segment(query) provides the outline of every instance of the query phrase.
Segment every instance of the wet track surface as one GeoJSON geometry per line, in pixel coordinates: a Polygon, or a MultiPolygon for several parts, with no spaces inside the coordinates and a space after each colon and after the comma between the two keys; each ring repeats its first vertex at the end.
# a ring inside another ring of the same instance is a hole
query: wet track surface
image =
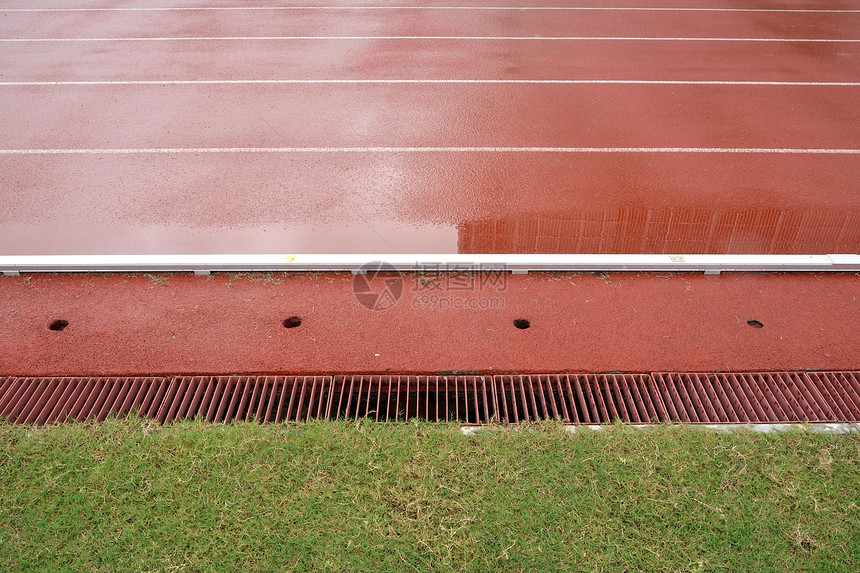
{"type": "MultiPolygon", "coordinates": [[[[572,2],[444,0],[422,7],[404,2],[190,1],[0,0],[0,255],[189,254],[594,253],[822,254],[860,252],[860,6],[857,2],[670,0],[656,4],[616,0],[572,2]]],[[[356,278],[343,274],[135,275],[29,275],[0,278],[0,376],[215,374],[479,373],[854,370],[860,368],[857,274],[536,274],[506,277],[481,291],[459,274],[437,275],[428,273],[377,277],[403,286],[392,306],[373,311],[356,296],[356,278]]]]}
{"type": "Polygon", "coordinates": [[[459,275],[403,275],[400,296],[388,309],[370,310],[356,299],[354,277],[337,273],[313,274],[192,275],[37,275],[0,278],[0,374],[19,376],[281,373],[294,374],[415,373],[630,372],[781,370],[850,370],[860,365],[860,339],[855,335],[860,319],[860,282],[854,274],[675,274],[649,273],[501,275],[496,283],[479,285],[459,275]],[[296,316],[301,324],[286,329],[283,321],[296,316]],[[528,321],[528,328],[517,328],[514,320],[528,321]]]}
{"type": "Polygon", "coordinates": [[[0,150],[0,255],[272,253],[612,253],[803,254],[856,253],[860,248],[860,107],[860,11],[849,3],[768,2],[749,11],[750,5],[721,1],[664,5],[705,10],[636,10],[620,2],[591,6],[621,10],[545,10],[554,4],[488,7],[470,1],[419,9],[406,3],[351,8],[322,3],[317,7],[264,9],[269,3],[183,3],[206,10],[147,10],[123,8],[176,8],[172,3],[0,3],[0,150]]]}

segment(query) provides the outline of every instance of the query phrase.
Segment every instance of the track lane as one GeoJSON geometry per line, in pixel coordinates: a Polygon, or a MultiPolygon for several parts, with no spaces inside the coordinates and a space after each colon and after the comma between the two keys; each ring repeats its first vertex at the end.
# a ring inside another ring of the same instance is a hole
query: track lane
{"type": "Polygon", "coordinates": [[[860,87],[632,85],[399,85],[220,85],[12,87],[0,88],[0,119],[5,127],[0,136],[1,149],[124,148],[435,147],[664,148],[858,148],[856,131],[846,126],[860,126],[860,109],[855,105],[860,87]]]}
{"type": "Polygon", "coordinates": [[[53,44],[8,43],[0,51],[2,81],[124,80],[351,79],[591,79],[787,81],[857,81],[860,76],[860,44],[836,44],[770,43],[751,46],[738,42],[638,42],[562,41],[542,42],[390,40],[341,42],[305,40],[273,42],[240,41],[232,42],[183,42],[179,52],[174,44],[159,42],[149,43],[143,48],[125,42],[53,44]]]}
{"type": "Polygon", "coordinates": [[[598,11],[476,11],[415,9],[381,13],[377,10],[223,11],[190,11],[177,16],[176,12],[103,12],[5,13],[0,20],[0,38],[78,38],[260,36],[529,36],[558,37],[567,36],[779,38],[860,39],[860,13],[722,12],[617,12],[610,14],[598,11]]]}
{"type": "Polygon", "coordinates": [[[831,155],[598,154],[594,155],[471,153],[231,154],[36,156],[0,156],[0,167],[5,175],[4,193],[0,197],[0,254],[89,254],[221,252],[344,253],[394,253],[497,252],[507,244],[519,252],[557,252],[560,244],[571,252],[712,252],[792,254],[860,251],[860,195],[855,191],[860,172],[857,156],[831,155]],[[711,228],[722,220],[729,239],[707,243],[711,228]],[[631,217],[654,221],[654,227],[632,223],[631,217]],[[559,244],[560,236],[574,237],[559,244]]]}
{"type": "MultiPolygon", "coordinates": [[[[455,9],[479,9],[528,10],[535,9],[588,10],[657,11],[691,10],[718,11],[722,10],[751,11],[807,10],[842,11],[856,9],[858,3],[842,0],[835,2],[831,0],[759,0],[752,6],[747,2],[735,0],[666,0],[633,4],[628,0],[581,0],[573,7],[565,0],[436,0],[418,5],[422,9],[431,6],[442,10],[455,9]]],[[[340,0],[336,2],[329,0],[187,0],[181,3],[176,0],[148,0],[141,2],[130,0],[113,1],[108,7],[102,2],[90,0],[5,0],[0,6],[5,9],[89,10],[104,9],[130,11],[187,8],[213,10],[282,9],[321,7],[337,11],[346,10],[368,10],[415,9],[417,4],[404,0],[340,0]]]]}
{"type": "MultiPolygon", "coordinates": [[[[0,85],[6,105],[4,147],[23,150],[61,148],[96,149],[94,156],[3,156],[0,161],[10,169],[10,192],[5,196],[7,243],[25,249],[62,249],[71,244],[70,233],[51,233],[71,217],[79,231],[83,222],[122,249],[141,238],[142,248],[193,250],[204,228],[223,231],[226,245],[244,225],[253,237],[272,230],[274,251],[336,252],[373,244],[389,253],[405,244],[396,237],[433,227],[409,249],[449,252],[466,228],[483,230],[468,237],[477,250],[524,244],[504,237],[495,243],[484,240],[488,220],[528,228],[536,221],[562,221],[641,208],[659,218],[678,209],[710,209],[716,214],[759,212],[777,203],[789,209],[852,212],[857,162],[855,157],[756,156],[752,154],[604,153],[565,154],[482,151],[474,147],[654,147],[854,149],[858,117],[852,102],[856,86],[774,86],[414,84],[33,86],[0,85]],[[326,154],[185,153],[135,158],[135,151],[179,147],[306,147],[322,147],[326,154]],[[329,231],[339,225],[369,228],[366,239],[314,241],[312,229],[329,231]],[[468,147],[462,152],[359,151],[371,147],[468,147]],[[100,156],[97,148],[130,148],[131,156],[100,156]],[[528,212],[522,212],[522,194],[528,194],[528,212]],[[41,240],[21,242],[29,234],[41,240]]],[[[0,61],[5,64],[3,80],[193,79],[480,79],[607,79],[782,81],[857,81],[859,46],[853,43],[748,42],[420,40],[232,40],[220,41],[147,42],[144,50],[132,42],[4,43],[0,61]]],[[[303,10],[295,21],[342,22],[360,31],[369,23],[382,29],[476,23],[589,21],[610,26],[657,20],[650,11],[603,11],[547,18],[545,12],[494,14],[477,19],[470,11],[435,11],[429,16],[358,10],[354,14],[322,17],[303,10]]],[[[167,21],[163,13],[24,13],[58,23],[74,20],[91,25],[167,21]]],[[[800,22],[799,14],[665,11],[666,22],[715,21],[800,22]]],[[[259,12],[167,12],[193,32],[203,23],[264,22],[259,12]]],[[[755,236],[723,248],[781,252],[794,246],[755,236]]],[[[851,15],[803,14],[805,22],[850,21],[851,15]]],[[[79,249],[107,248],[82,234],[79,249]]],[[[280,23],[286,11],[268,19],[280,23]]]]}

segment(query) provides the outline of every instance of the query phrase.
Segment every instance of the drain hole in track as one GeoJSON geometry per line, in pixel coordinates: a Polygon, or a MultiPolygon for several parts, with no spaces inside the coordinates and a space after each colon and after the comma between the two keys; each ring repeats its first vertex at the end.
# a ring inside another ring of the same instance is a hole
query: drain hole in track
{"type": "Polygon", "coordinates": [[[283,326],[286,328],[294,328],[299,327],[302,323],[301,317],[293,316],[288,318],[283,321],[283,326]]]}
{"type": "Polygon", "coordinates": [[[69,325],[68,321],[59,319],[61,320],[55,320],[49,325],[49,329],[53,331],[61,331],[65,329],[69,325]]]}
{"type": "Polygon", "coordinates": [[[763,323],[757,320],[748,320],[747,323],[750,326],[754,328],[758,328],[759,329],[764,327],[763,323]]]}
{"type": "Polygon", "coordinates": [[[524,319],[515,319],[513,322],[514,326],[518,329],[526,329],[530,328],[530,323],[528,320],[524,319]]]}

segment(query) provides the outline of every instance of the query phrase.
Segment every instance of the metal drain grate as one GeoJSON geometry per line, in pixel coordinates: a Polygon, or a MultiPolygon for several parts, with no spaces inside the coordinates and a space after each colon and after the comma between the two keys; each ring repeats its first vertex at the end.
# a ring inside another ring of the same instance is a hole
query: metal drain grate
{"type": "Polygon", "coordinates": [[[48,424],[68,421],[103,420],[109,416],[124,417],[130,413],[164,423],[196,417],[218,423],[255,420],[261,422],[307,421],[314,419],[365,419],[382,422],[421,420],[468,424],[513,423],[552,419],[574,424],[603,424],[618,420],[635,424],[650,424],[669,421],[694,423],[860,422],[860,372],[784,372],[780,373],[695,373],[457,376],[253,376],[114,378],[0,378],[0,417],[23,424],[48,424]]]}
{"type": "Polygon", "coordinates": [[[666,419],[662,404],[654,391],[650,376],[646,374],[600,374],[596,375],[551,375],[495,376],[496,397],[500,406],[500,421],[519,422],[553,418],[569,423],[599,424],[619,420],[635,423],[646,423],[666,419]]]}
{"type": "Polygon", "coordinates": [[[291,420],[306,420],[312,417],[324,417],[320,397],[327,381],[331,386],[331,377],[178,377],[173,379],[163,378],[29,378],[9,379],[0,386],[0,416],[25,424],[41,424],[68,421],[103,420],[110,416],[123,417],[133,410],[138,416],[154,419],[162,423],[188,418],[200,417],[212,422],[227,422],[235,420],[257,420],[269,422],[291,420]]]}
{"type": "Polygon", "coordinates": [[[858,421],[860,410],[860,372],[811,372],[806,374],[811,383],[816,387],[822,399],[829,407],[836,419],[858,421]]]}
{"type": "Polygon", "coordinates": [[[494,409],[490,398],[492,389],[492,378],[480,376],[339,376],[334,379],[338,400],[337,416],[347,419],[370,418],[376,421],[408,421],[415,418],[430,421],[459,422],[469,424],[485,424],[493,419],[494,409]]]}
{"type": "Polygon", "coordinates": [[[698,423],[752,423],[834,421],[841,420],[841,416],[835,414],[821,394],[817,385],[800,373],[722,373],[718,374],[654,374],[669,413],[670,420],[698,423]]]}
{"type": "Polygon", "coordinates": [[[0,390],[0,415],[21,423],[30,424],[41,424],[72,420],[94,420],[103,421],[110,414],[124,416],[134,408],[139,408],[140,415],[152,416],[162,398],[166,383],[165,378],[19,378],[8,380],[0,390]]]}
{"type": "Polygon", "coordinates": [[[331,378],[323,376],[295,377],[256,377],[234,376],[230,377],[182,377],[173,379],[155,416],[150,413],[148,417],[154,417],[162,423],[183,419],[200,417],[210,422],[256,421],[265,422],[304,421],[328,416],[328,396],[331,386],[331,378]]]}

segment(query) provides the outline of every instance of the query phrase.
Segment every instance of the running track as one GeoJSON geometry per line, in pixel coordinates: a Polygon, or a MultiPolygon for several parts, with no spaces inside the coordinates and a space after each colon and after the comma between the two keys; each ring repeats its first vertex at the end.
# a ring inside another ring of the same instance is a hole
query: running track
{"type": "Polygon", "coordinates": [[[498,2],[380,3],[164,2],[44,2],[0,2],[0,164],[6,189],[0,198],[0,255],[77,254],[328,253],[614,253],[805,254],[856,253],[860,244],[860,105],[860,4],[845,2],[703,2],[633,3],[498,2]]]}
{"type": "MultiPolygon", "coordinates": [[[[420,7],[404,2],[179,2],[6,1],[0,2],[0,169],[0,255],[175,253],[857,253],[860,249],[860,4],[853,2],[679,0],[657,3],[458,0],[420,7]]],[[[360,372],[857,369],[858,283],[854,275],[651,275],[511,277],[501,309],[413,309],[414,289],[391,311],[371,312],[354,301],[349,276],[248,278],[47,276],[0,278],[0,375],[280,372],[360,372]],[[302,327],[288,330],[279,325],[289,315],[302,316],[302,327]],[[58,316],[71,323],[62,333],[46,328],[58,316]],[[513,318],[531,319],[530,330],[512,329],[513,318]],[[764,322],[763,330],[746,326],[750,318],[764,322]]]]}

